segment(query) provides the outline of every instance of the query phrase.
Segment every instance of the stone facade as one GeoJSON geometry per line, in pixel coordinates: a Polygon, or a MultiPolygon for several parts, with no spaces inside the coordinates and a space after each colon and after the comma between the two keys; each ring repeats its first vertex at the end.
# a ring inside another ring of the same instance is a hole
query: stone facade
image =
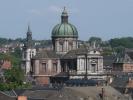
{"type": "Polygon", "coordinates": [[[85,77],[89,79],[92,78],[103,78],[102,74],[104,73],[103,68],[103,56],[101,56],[100,51],[97,49],[93,48],[89,49],[84,48],[80,48],[75,50],[69,51],[66,55],[65,54],[61,60],[62,65],[61,65],[63,69],[64,72],[68,72],[70,77],[70,78],[75,79],[79,78],[81,79],[85,78],[85,77]]]}
{"type": "Polygon", "coordinates": [[[70,37],[66,38],[68,37],[62,38],[59,37],[57,38],[58,37],[52,39],[53,43],[53,48],[56,53],[61,54],[65,54],[69,51],[75,49],[79,48],[78,47],[77,40],[77,38],[72,38],[70,37]]]}
{"type": "MultiPolygon", "coordinates": [[[[35,80],[37,85],[38,84],[49,84],[51,81],[51,79],[53,83],[55,81],[62,82],[60,81],[69,78],[84,78],[86,75],[87,72],[87,78],[99,78],[99,74],[102,74],[103,72],[103,58],[101,55],[99,50],[95,45],[92,47],[86,48],[88,47],[78,48],[78,34],[77,30],[74,25],[70,24],[68,21],[68,15],[65,9],[63,10],[61,17],[61,23],[56,25],[53,29],[52,31],[52,35],[53,51],[49,50],[44,50],[36,52],[36,50],[32,48],[31,48],[30,44],[32,44],[33,43],[28,43],[27,47],[28,48],[24,49],[23,56],[24,63],[26,71],[26,73],[32,72],[32,76],[35,80]]],[[[29,34],[30,32],[30,35],[27,35],[27,41],[30,42],[32,41],[28,39],[32,39],[31,38],[31,32],[28,27],[28,31],[27,34],[29,34]]]]}
{"type": "Polygon", "coordinates": [[[56,54],[54,53],[56,52],[50,51],[45,50],[43,51],[42,51],[38,53],[37,54],[36,56],[32,58],[32,69],[33,75],[36,80],[37,83],[40,84],[49,84],[50,82],[50,77],[54,76],[61,72],[60,60],[56,54]],[[39,55],[40,54],[42,55],[39,55]]]}
{"type": "Polygon", "coordinates": [[[82,54],[77,56],[77,73],[79,74],[86,73],[86,69],[87,71],[87,73],[90,74],[96,74],[104,72],[103,71],[103,56],[101,56],[99,51],[93,50],[94,51],[89,51],[88,54],[82,55],[82,54]],[[87,60],[87,64],[86,62],[87,60]]]}

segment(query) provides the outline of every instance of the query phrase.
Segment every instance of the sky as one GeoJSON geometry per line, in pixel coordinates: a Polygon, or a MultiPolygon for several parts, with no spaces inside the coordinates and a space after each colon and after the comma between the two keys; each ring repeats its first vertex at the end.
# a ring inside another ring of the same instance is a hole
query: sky
{"type": "Polygon", "coordinates": [[[116,38],[132,36],[133,38],[133,0],[0,0],[0,37],[14,38],[24,38],[26,37],[27,27],[29,23],[33,34],[33,39],[51,39],[51,33],[52,29],[56,24],[60,23],[60,17],[64,6],[65,6],[69,14],[69,22],[74,25],[75,25],[78,31],[80,41],[81,40],[87,40],[91,37],[94,36],[102,38],[103,40],[107,40],[112,38],[116,38]]]}

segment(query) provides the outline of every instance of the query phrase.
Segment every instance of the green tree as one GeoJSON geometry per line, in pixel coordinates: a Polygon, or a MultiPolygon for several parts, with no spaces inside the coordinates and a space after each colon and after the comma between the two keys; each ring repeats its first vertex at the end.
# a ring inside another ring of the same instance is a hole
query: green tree
{"type": "Polygon", "coordinates": [[[112,48],[119,47],[120,46],[126,48],[133,48],[133,38],[131,37],[124,37],[122,38],[118,38],[110,39],[109,42],[112,48]]]}
{"type": "Polygon", "coordinates": [[[98,43],[101,43],[102,41],[102,39],[98,37],[90,37],[88,41],[90,43],[94,42],[94,41],[98,43]]]}
{"type": "Polygon", "coordinates": [[[7,83],[14,82],[19,84],[23,84],[22,83],[24,79],[24,74],[23,70],[19,67],[12,67],[12,68],[7,70],[4,72],[5,80],[7,83]]]}
{"type": "Polygon", "coordinates": [[[3,80],[0,84],[0,90],[6,90],[17,89],[30,88],[31,84],[29,83],[24,84],[23,82],[25,79],[23,70],[19,67],[12,67],[11,69],[5,70],[4,75],[4,82],[3,80]]]}

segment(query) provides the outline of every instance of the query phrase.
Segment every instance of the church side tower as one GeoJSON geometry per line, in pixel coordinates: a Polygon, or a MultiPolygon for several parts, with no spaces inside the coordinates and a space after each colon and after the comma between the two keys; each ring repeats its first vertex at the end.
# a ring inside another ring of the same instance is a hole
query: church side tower
{"type": "Polygon", "coordinates": [[[68,14],[65,8],[64,9],[61,16],[61,23],[56,25],[53,29],[52,32],[52,36],[53,50],[58,54],[65,54],[69,51],[72,50],[77,49],[78,45],[77,43],[78,37],[78,32],[75,26],[69,23],[68,18],[68,14]]]}
{"type": "Polygon", "coordinates": [[[23,64],[22,62],[22,66],[24,70],[26,75],[27,75],[31,72],[29,71],[32,71],[31,65],[31,61],[32,57],[36,55],[36,50],[37,49],[33,48],[32,33],[30,29],[30,27],[28,24],[28,29],[26,35],[27,35],[25,44],[23,48],[22,58],[23,64]]]}

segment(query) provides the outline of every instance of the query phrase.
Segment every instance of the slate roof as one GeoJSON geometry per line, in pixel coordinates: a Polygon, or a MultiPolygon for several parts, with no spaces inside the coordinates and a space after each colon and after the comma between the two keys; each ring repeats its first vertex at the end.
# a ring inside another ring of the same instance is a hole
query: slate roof
{"type": "Polygon", "coordinates": [[[117,78],[116,76],[111,84],[111,86],[119,88],[117,87],[122,88],[123,88],[127,86],[128,82],[128,77],[126,76],[118,76],[117,78]]]}
{"type": "Polygon", "coordinates": [[[33,91],[31,90],[27,90],[22,94],[20,94],[28,97],[28,100],[76,100],[85,99],[86,97],[86,100],[88,96],[89,97],[93,100],[93,99],[96,100],[100,100],[99,96],[98,96],[100,92],[101,94],[101,89],[104,88],[108,97],[108,100],[113,100],[116,98],[113,96],[118,96],[122,98],[119,100],[128,100],[124,98],[124,96],[113,88],[109,86],[105,87],[104,86],[100,87],[91,86],[89,87],[66,87],[62,89],[58,90],[60,89],[54,90],[37,90],[33,91]]]}
{"type": "Polygon", "coordinates": [[[70,51],[63,56],[62,55],[62,59],[76,59],[77,57],[77,55],[84,55],[88,53],[89,51],[94,50],[99,51],[99,49],[87,48],[88,47],[84,47],[80,48],[73,50],[70,51]]]}
{"type": "Polygon", "coordinates": [[[55,51],[49,50],[44,50],[39,52],[36,54],[37,55],[33,57],[33,59],[37,59],[48,58],[57,58],[61,57],[54,52],[55,51]]]}
{"type": "Polygon", "coordinates": [[[16,100],[17,98],[13,91],[6,91],[4,92],[0,91],[0,100],[16,100]]]}
{"type": "Polygon", "coordinates": [[[64,59],[73,59],[77,58],[77,55],[82,54],[86,54],[88,52],[86,48],[81,48],[73,50],[70,51],[61,58],[64,59]]]}
{"type": "Polygon", "coordinates": [[[133,63],[133,49],[126,49],[122,52],[117,54],[116,59],[115,57],[114,63],[133,63]]]}
{"type": "Polygon", "coordinates": [[[81,95],[81,96],[84,94],[78,93],[75,91],[69,90],[71,89],[65,89],[61,90],[55,89],[57,90],[34,90],[36,91],[29,90],[25,90],[21,95],[27,96],[28,98],[28,100],[68,100],[68,96],[70,100],[76,100],[79,98],[77,97],[81,95]],[[64,96],[61,96],[62,95],[64,96]]]}
{"type": "Polygon", "coordinates": [[[108,56],[103,56],[103,66],[107,66],[112,67],[115,57],[114,55],[108,55],[110,56],[106,55],[108,56]]]}

